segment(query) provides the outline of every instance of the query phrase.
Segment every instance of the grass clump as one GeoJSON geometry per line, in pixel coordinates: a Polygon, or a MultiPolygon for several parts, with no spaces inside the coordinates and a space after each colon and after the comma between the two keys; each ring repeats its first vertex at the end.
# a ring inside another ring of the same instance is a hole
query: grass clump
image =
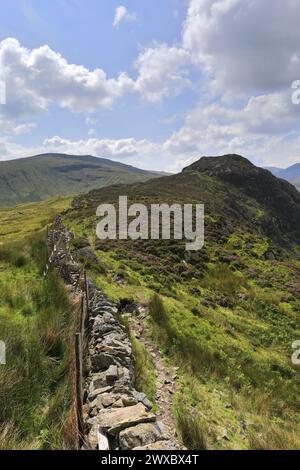
{"type": "Polygon", "coordinates": [[[181,439],[185,446],[190,450],[207,450],[207,443],[206,438],[207,430],[206,426],[204,422],[200,417],[195,414],[195,410],[189,409],[186,405],[181,403],[177,403],[175,410],[175,416],[177,428],[181,437],[181,439]]]}
{"type": "Polygon", "coordinates": [[[156,294],[154,294],[149,304],[149,312],[150,316],[155,323],[159,326],[161,327],[165,327],[167,323],[167,316],[165,308],[162,300],[160,296],[156,294]]]}

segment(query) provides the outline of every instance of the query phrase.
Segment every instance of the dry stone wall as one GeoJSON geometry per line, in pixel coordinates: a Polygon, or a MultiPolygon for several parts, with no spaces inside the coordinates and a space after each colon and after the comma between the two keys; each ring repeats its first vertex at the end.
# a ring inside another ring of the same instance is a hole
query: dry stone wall
{"type": "MultiPolygon", "coordinates": [[[[156,417],[152,411],[152,405],[145,394],[138,392],[134,386],[134,360],[131,343],[125,327],[120,322],[118,316],[118,309],[90,279],[86,279],[88,307],[87,333],[88,343],[84,361],[87,372],[84,388],[83,416],[86,432],[83,441],[83,448],[107,450],[111,449],[128,450],[171,449],[171,443],[165,440],[161,422],[157,422],[156,417]]],[[[68,244],[74,235],[64,227],[61,219],[57,218],[52,228],[48,232],[48,243],[51,248],[51,265],[55,267],[61,275],[69,289],[78,295],[78,291],[81,287],[80,278],[82,271],[81,266],[76,263],[68,250],[68,244]]]]}

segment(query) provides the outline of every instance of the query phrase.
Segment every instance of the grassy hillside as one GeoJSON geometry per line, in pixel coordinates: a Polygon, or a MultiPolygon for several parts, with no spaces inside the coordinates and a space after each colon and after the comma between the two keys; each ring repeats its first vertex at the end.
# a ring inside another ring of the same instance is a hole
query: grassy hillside
{"type": "Polygon", "coordinates": [[[10,208],[0,210],[0,246],[5,243],[11,241],[11,242],[26,238],[29,235],[42,231],[46,225],[52,221],[55,216],[70,206],[72,199],[71,197],[62,197],[58,198],[52,198],[46,201],[35,203],[23,204],[10,208]]]}
{"type": "Polygon", "coordinates": [[[62,282],[54,272],[44,279],[42,273],[46,261],[45,225],[53,219],[54,215],[68,206],[68,200],[56,200],[45,203],[31,204],[0,212],[1,229],[0,260],[0,339],[6,343],[7,365],[0,365],[0,449],[53,449],[74,448],[74,443],[71,366],[73,358],[73,337],[76,315],[74,307],[70,302],[62,282]]]}
{"type": "Polygon", "coordinates": [[[55,154],[46,154],[33,157],[9,161],[0,162],[0,207],[12,206],[16,204],[40,201],[56,196],[84,193],[94,188],[99,188],[118,183],[129,183],[137,181],[141,181],[160,176],[159,173],[149,172],[116,162],[89,156],[79,156],[55,154]]]}
{"type": "Polygon", "coordinates": [[[289,185],[239,159],[222,159],[192,167],[180,174],[149,183],[136,184],[126,188],[121,186],[93,192],[76,200],[75,207],[65,214],[65,223],[86,243],[90,243],[98,256],[100,267],[90,266],[90,274],[111,298],[116,300],[129,299],[136,303],[149,306],[148,324],[153,340],[159,345],[169,364],[179,367],[180,387],[174,399],[174,410],[179,434],[187,448],[230,449],[298,449],[300,445],[299,389],[300,385],[299,370],[291,362],[292,343],[299,338],[300,285],[299,228],[300,201],[298,193],[289,185]],[[206,209],[206,242],[203,250],[186,255],[184,243],[176,241],[98,241],[95,236],[95,213],[97,205],[102,202],[116,202],[119,194],[127,194],[131,202],[141,201],[147,204],[155,202],[204,202],[206,209]],[[286,224],[287,217],[295,221],[295,226],[286,224]],[[279,201],[284,201],[285,214],[279,201]],[[290,199],[290,206],[286,205],[286,198],[290,199]],[[264,196],[267,187],[268,197],[264,196]]]}

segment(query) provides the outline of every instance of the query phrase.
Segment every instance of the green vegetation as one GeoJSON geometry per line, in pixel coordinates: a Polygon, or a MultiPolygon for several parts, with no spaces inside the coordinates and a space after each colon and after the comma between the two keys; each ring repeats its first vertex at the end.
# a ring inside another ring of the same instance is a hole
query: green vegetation
{"type": "Polygon", "coordinates": [[[179,401],[175,409],[175,416],[180,433],[181,439],[184,444],[188,449],[193,450],[207,450],[207,445],[206,440],[207,430],[206,426],[203,420],[199,416],[195,416],[189,408],[187,408],[185,404],[179,401]]]}
{"type": "Polygon", "coordinates": [[[16,160],[0,162],[0,207],[14,206],[16,204],[35,202],[48,199],[55,196],[61,196],[84,193],[92,189],[120,183],[130,183],[158,177],[159,173],[144,171],[131,166],[90,156],[75,156],[59,154],[46,154],[33,157],[16,160]]]}
{"type": "Polygon", "coordinates": [[[156,372],[154,364],[151,356],[142,343],[141,343],[131,334],[131,340],[133,348],[133,352],[135,359],[135,378],[136,376],[135,385],[137,390],[146,394],[149,399],[154,405],[153,409],[155,413],[156,378],[156,372]]]}
{"type": "Polygon", "coordinates": [[[5,209],[0,210],[0,246],[7,242],[11,242],[23,239],[29,236],[33,233],[38,233],[42,231],[46,225],[52,221],[56,215],[69,207],[72,199],[68,197],[62,198],[54,198],[42,202],[19,205],[13,208],[5,209]]]}
{"type": "MultiPolygon", "coordinates": [[[[247,191],[241,189],[244,179],[240,178],[237,185],[226,182],[200,171],[186,171],[182,174],[128,187],[118,186],[75,199],[77,208],[65,213],[64,222],[80,237],[87,237],[105,270],[102,274],[91,270],[91,275],[110,298],[117,301],[126,298],[150,307],[148,321],[153,338],[172,365],[179,367],[180,387],[174,399],[174,411],[179,435],[189,448],[228,449],[296,449],[300,447],[300,378],[299,369],[291,363],[292,343],[300,337],[299,317],[300,305],[300,274],[299,251],[295,227],[285,223],[287,216],[299,220],[299,197],[292,191],[291,215],[282,212],[281,203],[289,209],[290,185],[284,186],[263,173],[261,181],[259,171],[251,165],[247,191]],[[184,243],[176,241],[101,241],[95,239],[96,207],[103,202],[115,202],[119,194],[127,194],[130,202],[159,203],[187,202],[206,202],[206,242],[203,250],[186,256],[184,243]],[[281,232],[271,224],[273,219],[280,221],[276,224],[287,229],[281,232]],[[269,199],[264,199],[266,183],[270,192],[269,199]],[[250,187],[253,173],[258,183],[250,187]]],[[[243,160],[242,175],[248,172],[247,163],[243,160]]],[[[142,376],[147,374],[142,367],[142,376]]]]}
{"type": "Polygon", "coordinates": [[[6,365],[0,365],[0,449],[65,449],[74,447],[74,412],[72,402],[72,386],[73,334],[75,330],[76,312],[75,307],[71,304],[62,282],[54,272],[50,272],[45,280],[42,275],[46,257],[45,231],[40,223],[46,224],[60,210],[68,204],[68,200],[56,200],[46,203],[32,204],[1,212],[0,218],[7,221],[1,226],[2,234],[0,250],[0,339],[6,343],[6,365]],[[19,240],[12,242],[13,234],[19,240]]]}

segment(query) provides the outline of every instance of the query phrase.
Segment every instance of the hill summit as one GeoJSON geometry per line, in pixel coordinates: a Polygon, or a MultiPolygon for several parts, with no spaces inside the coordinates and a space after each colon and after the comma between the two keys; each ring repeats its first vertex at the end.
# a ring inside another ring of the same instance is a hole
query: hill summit
{"type": "Polygon", "coordinates": [[[14,160],[0,162],[0,207],[9,206],[22,203],[41,201],[54,196],[74,195],[86,192],[95,188],[99,188],[114,184],[144,181],[162,175],[157,172],[151,172],[136,168],[132,166],[109,160],[88,155],[43,154],[36,156],[14,160]]]}
{"type": "Polygon", "coordinates": [[[277,228],[282,232],[284,231],[298,233],[296,236],[300,241],[299,233],[300,221],[300,194],[293,185],[288,182],[274,176],[270,171],[257,167],[244,157],[232,154],[216,157],[203,157],[183,170],[183,173],[192,172],[199,172],[218,179],[238,188],[246,195],[256,200],[269,214],[268,222],[273,228],[275,232],[277,228]]]}

